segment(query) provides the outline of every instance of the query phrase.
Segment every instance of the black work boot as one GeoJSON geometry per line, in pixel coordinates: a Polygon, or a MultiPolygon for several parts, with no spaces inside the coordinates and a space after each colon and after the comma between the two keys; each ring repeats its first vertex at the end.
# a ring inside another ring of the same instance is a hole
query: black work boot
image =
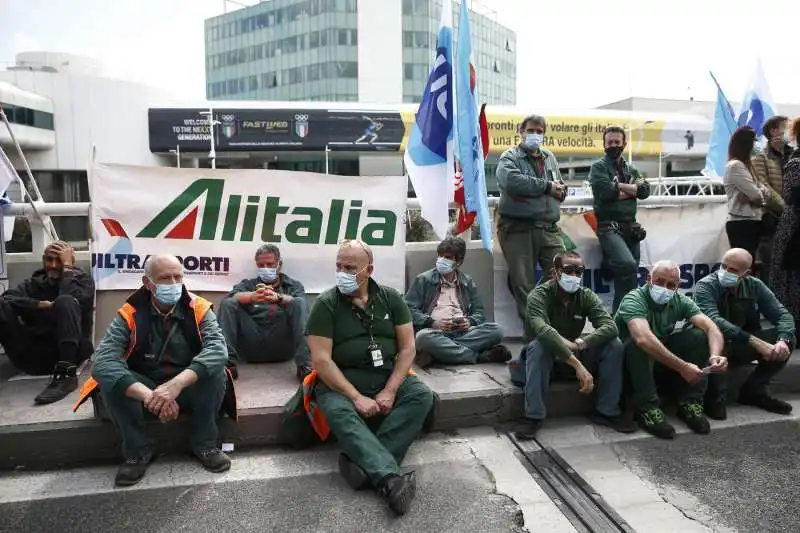
{"type": "Polygon", "coordinates": [[[622,415],[610,416],[605,415],[597,411],[593,411],[589,417],[592,422],[599,425],[608,427],[620,433],[633,433],[637,431],[638,427],[636,423],[622,415]]]}
{"type": "Polygon", "coordinates": [[[685,422],[690,429],[699,434],[708,434],[710,431],[710,425],[706,417],[702,406],[698,403],[688,403],[680,406],[677,413],[678,418],[685,422]]]}
{"type": "Polygon", "coordinates": [[[78,380],[76,374],[77,366],[71,363],[65,362],[58,362],[55,367],[51,376],[49,384],[46,387],[34,400],[35,404],[43,405],[53,403],[64,398],[78,387],[78,380]]]}
{"type": "Polygon", "coordinates": [[[723,421],[727,419],[727,405],[725,399],[718,398],[711,400],[706,400],[703,407],[705,414],[710,418],[714,420],[723,421]]]}
{"type": "Polygon", "coordinates": [[[143,478],[153,458],[152,454],[148,454],[142,457],[126,459],[124,463],[120,465],[115,478],[115,485],[123,487],[131,486],[140,482],[143,478]]]}
{"type": "Polygon", "coordinates": [[[479,354],[477,361],[479,363],[491,362],[496,363],[505,363],[512,359],[512,355],[506,346],[499,344],[479,354]]]}
{"type": "Polygon", "coordinates": [[[666,439],[673,439],[675,436],[675,430],[673,426],[667,422],[666,418],[662,410],[658,407],[653,407],[640,410],[637,416],[638,422],[641,428],[659,438],[666,439]]]}
{"type": "Polygon", "coordinates": [[[379,485],[378,493],[386,499],[391,510],[400,515],[406,514],[415,496],[416,490],[416,477],[415,472],[411,472],[401,475],[392,474],[385,477],[379,485]]]}
{"type": "Polygon", "coordinates": [[[754,406],[769,412],[784,415],[789,415],[792,411],[792,405],[786,402],[770,396],[766,393],[757,395],[740,394],[738,399],[738,403],[745,405],[754,406]]]}
{"type": "Polygon", "coordinates": [[[514,435],[519,440],[533,440],[541,427],[543,422],[542,420],[529,418],[525,417],[519,421],[514,429],[514,435]]]}
{"type": "Polygon", "coordinates": [[[226,454],[217,448],[194,453],[195,455],[205,469],[213,473],[221,473],[230,469],[231,465],[231,460],[226,454]]]}
{"type": "Polygon", "coordinates": [[[350,460],[346,454],[340,453],[338,462],[338,466],[340,474],[354,490],[358,491],[369,488],[371,484],[369,478],[362,468],[350,460]]]}
{"type": "Polygon", "coordinates": [[[422,369],[426,369],[432,366],[435,362],[434,358],[428,352],[419,350],[416,353],[414,362],[422,369]]]}

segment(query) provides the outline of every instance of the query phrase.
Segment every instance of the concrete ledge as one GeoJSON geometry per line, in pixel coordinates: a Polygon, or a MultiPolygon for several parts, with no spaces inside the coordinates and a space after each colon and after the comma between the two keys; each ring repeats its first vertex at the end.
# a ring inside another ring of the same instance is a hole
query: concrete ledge
{"type": "MultiPolygon", "coordinates": [[[[75,414],[69,409],[78,393],[58,403],[39,407],[33,405],[33,398],[46,384],[46,379],[0,382],[0,470],[23,469],[46,469],[117,461],[120,456],[120,445],[111,422],[94,418],[90,401],[75,414]]],[[[434,430],[449,431],[459,428],[491,425],[516,419],[523,414],[523,390],[511,384],[505,364],[479,365],[417,370],[418,374],[441,398],[440,412],[434,430]]],[[[239,401],[239,423],[223,418],[220,426],[224,442],[233,442],[237,450],[280,444],[280,428],[283,406],[298,387],[292,362],[275,364],[244,365],[236,382],[239,401]]],[[[584,416],[592,406],[589,399],[578,394],[576,382],[553,382],[548,401],[548,417],[584,416]]],[[[149,423],[149,430],[158,443],[158,451],[164,453],[188,453],[188,419],[172,424],[149,423]]],[[[775,393],[800,393],[800,360],[796,351],[786,369],[773,383],[775,393]]],[[[732,399],[750,371],[745,367],[732,370],[731,393],[732,399]]],[[[519,345],[508,343],[513,353],[518,353],[519,345]]]]}

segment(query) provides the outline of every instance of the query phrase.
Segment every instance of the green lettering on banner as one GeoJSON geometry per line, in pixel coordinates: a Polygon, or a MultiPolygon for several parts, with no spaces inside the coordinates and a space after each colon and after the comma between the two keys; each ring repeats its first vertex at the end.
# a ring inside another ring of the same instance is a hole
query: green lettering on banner
{"type": "Polygon", "coordinates": [[[292,215],[303,215],[308,216],[308,220],[298,220],[291,222],[286,226],[285,233],[288,242],[303,244],[318,244],[320,239],[323,213],[318,209],[310,207],[297,207],[292,210],[292,215]]]}
{"type": "Polygon", "coordinates": [[[199,179],[190,185],[136,235],[141,238],[155,238],[166,230],[167,226],[171,223],[194,202],[205,195],[205,206],[201,225],[200,240],[215,240],[224,186],[224,180],[216,179],[199,179]]]}
{"type": "Polygon", "coordinates": [[[262,227],[262,232],[261,237],[263,242],[281,242],[282,239],[280,235],[275,235],[275,230],[277,215],[288,213],[289,208],[285,206],[280,206],[280,198],[274,197],[267,197],[264,217],[262,227]]]}
{"type": "Polygon", "coordinates": [[[373,222],[365,225],[362,231],[362,240],[366,243],[373,246],[391,246],[394,242],[397,224],[397,217],[392,211],[386,210],[368,210],[366,215],[370,218],[382,218],[384,222],[373,222]],[[376,232],[381,232],[381,237],[376,236],[376,232]]]}

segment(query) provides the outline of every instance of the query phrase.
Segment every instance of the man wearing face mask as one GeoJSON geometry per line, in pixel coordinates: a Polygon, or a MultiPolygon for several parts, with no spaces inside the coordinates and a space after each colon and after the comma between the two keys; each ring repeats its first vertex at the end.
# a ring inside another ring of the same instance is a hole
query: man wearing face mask
{"type": "Polygon", "coordinates": [[[322,412],[314,417],[317,434],[324,439],[331,432],[344,450],[339,459],[339,470],[344,479],[356,490],[374,487],[397,515],[406,513],[416,493],[416,476],[414,472],[403,472],[400,466],[410,445],[417,438],[433,409],[434,393],[410,371],[415,355],[414,336],[411,315],[401,295],[395,289],[380,285],[373,280],[373,254],[368,245],[359,240],[346,240],[341,244],[336,261],[336,287],[321,293],[312,307],[307,324],[308,343],[311,351],[314,370],[303,384],[322,412]]]}
{"type": "Polygon", "coordinates": [[[77,369],[92,353],[92,335],[95,286],[91,276],[76,267],[74,250],[67,242],[59,241],[47,245],[43,255],[43,268],[34,272],[32,276],[16,287],[10,289],[0,296],[0,341],[9,359],[16,369],[31,375],[52,375],[47,387],[33,400],[37,405],[49,404],[62,399],[78,387],[77,369]]]}
{"type": "Polygon", "coordinates": [[[227,351],[223,334],[218,324],[210,302],[187,291],[184,286],[182,265],[176,257],[168,255],[153,255],[146,262],[142,288],[136,291],[119,310],[96,350],[91,377],[84,385],[75,409],[98,392],[122,438],[122,445],[125,461],[119,468],[115,481],[118,486],[132,486],[142,480],[153,457],[153,443],[146,433],[145,416],[165,422],[175,421],[183,409],[191,412],[190,442],[193,453],[206,470],[217,473],[230,469],[230,460],[218,447],[219,436],[217,420],[225,399],[226,413],[235,418],[235,401],[232,384],[226,371],[227,351]]]}
{"type": "Polygon", "coordinates": [[[641,427],[659,438],[672,439],[675,435],[674,427],[668,423],[660,407],[655,375],[668,381],[670,390],[677,390],[678,416],[695,432],[705,434],[711,430],[703,409],[703,399],[707,383],[706,374],[726,372],[727,360],[722,354],[724,345],[722,333],[710,318],[703,314],[691,299],[677,291],[680,284],[680,269],[674,262],[660,261],[653,266],[648,284],[630,292],[623,298],[615,317],[615,321],[626,352],[626,362],[632,382],[634,407],[641,427]],[[674,380],[672,372],[677,373],[682,380],[674,380]]]}
{"type": "Polygon", "coordinates": [[[243,280],[234,286],[228,297],[221,301],[219,315],[219,322],[227,340],[230,359],[242,358],[249,363],[288,361],[293,358],[297,367],[297,378],[301,380],[311,372],[310,355],[304,332],[308,315],[308,309],[303,284],[282,272],[282,262],[279,248],[271,244],[264,244],[254,253],[258,277],[243,280]]]}
{"type": "MultiPolygon", "coordinates": [[[[699,281],[695,289],[695,300],[700,310],[715,322],[725,337],[726,354],[730,362],[736,364],[746,364],[758,359],[758,365],[741,388],[738,399],[739,403],[753,406],[779,414],[791,414],[792,405],[769,395],[768,386],[771,381],[784,367],[796,344],[796,335],[794,318],[762,281],[750,275],[753,260],[749,252],[738,247],[728,251],[723,257],[720,269],[699,281]],[[766,330],[761,327],[761,314],[774,326],[766,330]]],[[[705,410],[711,418],[723,421],[726,417],[728,383],[727,374],[710,375],[705,404],[705,410]]]]}
{"type": "Polygon", "coordinates": [[[640,259],[640,243],[646,236],[645,230],[636,221],[637,201],[649,198],[649,185],[641,176],[637,169],[627,163],[622,155],[627,144],[625,129],[617,126],[609,126],[603,133],[605,156],[592,164],[589,179],[592,189],[595,215],[597,220],[597,232],[603,255],[604,270],[612,276],[614,283],[613,311],[617,310],[622,299],[627,293],[637,287],[637,277],[640,259]]]}
{"type": "Polygon", "coordinates": [[[424,369],[434,363],[451,364],[471,364],[489,362],[506,362],[512,357],[507,348],[501,344],[503,337],[502,329],[498,324],[485,322],[484,309],[477,287],[472,278],[459,270],[466,256],[466,242],[459,237],[448,237],[437,246],[438,257],[434,268],[418,275],[409,289],[405,299],[411,312],[416,333],[417,364],[424,369]]]}
{"type": "Polygon", "coordinates": [[[514,383],[524,384],[525,398],[525,415],[514,432],[517,438],[524,440],[533,438],[541,426],[546,415],[545,400],[548,394],[551,372],[555,363],[567,364],[576,371],[580,394],[591,395],[595,387],[595,380],[587,366],[595,370],[599,383],[592,419],[595,423],[607,426],[623,433],[636,431],[636,426],[622,416],[620,404],[624,352],[617,336],[617,327],[597,295],[582,284],[585,269],[582,258],[576,252],[563,252],[556,255],[551,280],[537,286],[528,296],[527,320],[535,337],[525,348],[520,368],[524,370],[524,375],[512,376],[514,383]],[[582,333],[588,318],[594,329],[588,336],[582,333]]]}
{"type": "Polygon", "coordinates": [[[556,159],[552,152],[544,148],[545,118],[536,114],[524,118],[519,128],[520,144],[505,151],[499,159],[496,175],[500,191],[498,231],[498,239],[508,267],[511,285],[520,318],[525,319],[528,293],[536,286],[536,268],[537,262],[545,274],[551,269],[554,256],[565,249],[557,223],[560,219],[560,206],[567,194],[556,159]]]}

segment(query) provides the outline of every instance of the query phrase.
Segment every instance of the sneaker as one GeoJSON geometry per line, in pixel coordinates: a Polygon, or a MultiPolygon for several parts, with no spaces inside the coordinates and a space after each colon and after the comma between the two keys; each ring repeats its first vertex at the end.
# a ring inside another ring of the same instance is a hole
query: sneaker
{"type": "Polygon", "coordinates": [[[738,402],[743,405],[747,405],[757,407],[766,411],[783,415],[787,415],[792,412],[792,408],[791,404],[765,394],[756,395],[752,396],[740,394],[738,402]]]}
{"type": "Polygon", "coordinates": [[[221,473],[230,469],[231,465],[231,460],[225,453],[218,449],[214,448],[214,449],[198,452],[195,455],[205,469],[213,473],[221,473]]]}
{"type": "Polygon", "coordinates": [[[434,358],[428,352],[422,351],[417,351],[414,362],[422,369],[430,368],[435,362],[434,358]]]}
{"type": "Polygon", "coordinates": [[[706,417],[702,406],[698,403],[688,403],[680,406],[677,413],[678,418],[685,422],[690,429],[699,434],[708,434],[710,431],[710,425],[706,417]]]}
{"type": "Polygon", "coordinates": [[[64,362],[57,363],[51,376],[49,384],[46,387],[34,400],[35,404],[42,405],[53,403],[62,399],[78,388],[78,380],[76,374],[77,366],[73,364],[64,362]]]}
{"type": "Polygon", "coordinates": [[[115,485],[123,487],[132,486],[140,482],[143,478],[153,457],[151,453],[142,457],[134,458],[128,458],[118,469],[115,479],[115,485]]]}
{"type": "Polygon", "coordinates": [[[533,440],[541,427],[543,422],[542,420],[527,418],[522,418],[515,428],[514,433],[515,437],[519,440],[533,440]]]}
{"type": "Polygon", "coordinates": [[[478,359],[478,363],[490,362],[497,363],[505,363],[511,360],[512,356],[511,352],[504,345],[500,344],[493,347],[479,354],[478,359]]]}
{"type": "Polygon", "coordinates": [[[608,427],[620,433],[631,433],[636,432],[638,428],[636,423],[629,419],[621,415],[615,416],[607,416],[595,411],[589,417],[594,424],[608,427]]]}
{"type": "Polygon", "coordinates": [[[714,420],[722,421],[727,419],[727,407],[725,399],[715,399],[717,400],[706,401],[703,407],[705,414],[710,418],[714,420]]]}
{"type": "Polygon", "coordinates": [[[296,375],[298,380],[302,383],[307,376],[312,373],[313,369],[310,365],[302,365],[297,367],[296,375]]]}
{"type": "Polygon", "coordinates": [[[414,471],[401,475],[392,474],[385,477],[379,485],[378,493],[386,499],[391,510],[400,515],[406,514],[415,496],[416,490],[416,476],[414,471]]]}
{"type": "Polygon", "coordinates": [[[666,439],[673,439],[675,436],[675,430],[673,426],[667,422],[666,418],[662,410],[656,406],[651,408],[640,410],[637,417],[639,425],[642,429],[659,438],[666,439]]]}
{"type": "Polygon", "coordinates": [[[362,468],[350,460],[346,454],[340,452],[338,464],[340,474],[354,490],[358,491],[369,488],[371,484],[369,478],[362,468]]]}

